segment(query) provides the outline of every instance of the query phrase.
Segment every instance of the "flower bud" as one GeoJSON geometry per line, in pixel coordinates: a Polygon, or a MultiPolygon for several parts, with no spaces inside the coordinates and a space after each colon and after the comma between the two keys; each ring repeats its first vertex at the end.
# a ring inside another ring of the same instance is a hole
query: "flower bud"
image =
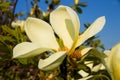
{"type": "Polygon", "coordinates": [[[79,0],[74,0],[74,3],[77,5],[79,2],[79,0]]]}
{"type": "Polygon", "coordinates": [[[21,31],[24,31],[24,25],[25,21],[15,21],[17,22],[12,22],[11,26],[12,24],[12,27],[16,28],[14,27],[20,27],[21,31]]]}

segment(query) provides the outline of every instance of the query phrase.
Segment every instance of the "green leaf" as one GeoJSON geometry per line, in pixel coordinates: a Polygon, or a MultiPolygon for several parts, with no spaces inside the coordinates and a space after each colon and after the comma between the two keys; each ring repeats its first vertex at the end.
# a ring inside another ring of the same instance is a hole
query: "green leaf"
{"type": "Polygon", "coordinates": [[[93,55],[98,58],[102,61],[106,56],[107,58],[107,56],[98,50],[94,48],[94,49],[91,50],[92,55],[93,55]]]}
{"type": "Polygon", "coordinates": [[[102,44],[98,46],[102,49],[105,49],[104,45],[102,44]]]}
{"type": "Polygon", "coordinates": [[[90,73],[91,71],[91,69],[87,66],[84,64],[80,64],[76,67],[78,68],[76,69],[83,70],[86,72],[90,73]]]}
{"type": "Polygon", "coordinates": [[[52,3],[58,5],[60,2],[60,0],[52,0],[52,3]]]}
{"type": "Polygon", "coordinates": [[[26,13],[22,12],[20,12],[14,15],[15,19],[16,18],[20,16],[22,16],[26,13]]]}
{"type": "Polygon", "coordinates": [[[66,51],[62,51],[64,52],[58,52],[53,54],[49,57],[43,60],[44,59],[40,59],[39,64],[38,65],[39,69],[46,71],[52,70],[58,67],[62,62],[66,56],[66,51]]]}
{"type": "Polygon", "coordinates": [[[0,5],[0,9],[1,7],[2,11],[6,11],[7,9],[10,5],[10,3],[9,2],[5,2],[1,4],[0,5]]]}
{"type": "Polygon", "coordinates": [[[78,7],[76,7],[77,12],[81,14],[82,13],[82,9],[78,7]]]}
{"type": "Polygon", "coordinates": [[[8,48],[4,45],[0,43],[0,52],[9,52],[8,48]]]}
{"type": "Polygon", "coordinates": [[[18,61],[23,64],[34,63],[33,59],[31,58],[19,58],[18,61]]]}
{"type": "MultiPolygon", "coordinates": [[[[21,32],[20,28],[18,27],[17,27],[14,29],[11,28],[7,26],[2,26],[2,29],[5,34],[5,36],[1,38],[4,38],[4,40],[9,40],[7,41],[13,42],[13,41],[18,43],[23,42],[27,40],[27,36],[21,32]]],[[[3,41],[2,39],[1,41],[3,41]]]]}
{"type": "Polygon", "coordinates": [[[4,39],[3,35],[0,35],[0,42],[4,43],[4,39]]]}
{"type": "Polygon", "coordinates": [[[64,44],[62,39],[58,38],[57,39],[57,40],[59,44],[60,48],[64,48],[64,44]]]}
{"type": "Polygon", "coordinates": [[[85,7],[88,5],[85,3],[79,3],[78,6],[85,7]]]}
{"type": "Polygon", "coordinates": [[[10,3],[9,2],[5,2],[1,4],[0,3],[0,7],[9,7],[10,5],[10,3]]]}
{"type": "Polygon", "coordinates": [[[18,59],[19,62],[23,64],[27,64],[28,63],[28,59],[26,58],[22,58],[18,59]]]}
{"type": "Polygon", "coordinates": [[[6,32],[15,37],[17,37],[15,30],[14,30],[7,26],[2,26],[2,30],[5,32],[6,32]]]}
{"type": "Polygon", "coordinates": [[[0,41],[3,43],[7,42],[5,41],[15,42],[15,41],[12,37],[8,36],[6,36],[0,35],[0,41]]]}
{"type": "Polygon", "coordinates": [[[0,7],[5,8],[9,7],[10,5],[10,3],[9,2],[5,2],[1,4],[0,3],[0,7]]]}
{"type": "Polygon", "coordinates": [[[97,47],[101,44],[101,40],[96,40],[92,42],[91,43],[92,48],[93,47],[97,47]]]}
{"type": "Polygon", "coordinates": [[[85,23],[84,25],[86,29],[92,24],[89,23],[85,23]]]}

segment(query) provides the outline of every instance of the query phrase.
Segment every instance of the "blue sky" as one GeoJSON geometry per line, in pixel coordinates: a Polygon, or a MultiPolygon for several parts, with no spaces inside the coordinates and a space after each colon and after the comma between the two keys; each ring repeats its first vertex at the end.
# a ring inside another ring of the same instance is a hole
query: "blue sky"
{"type": "MultiPolygon", "coordinates": [[[[79,14],[79,16],[81,23],[81,28],[80,32],[81,30],[83,31],[84,29],[83,24],[85,23],[89,23],[87,22],[91,23],[96,19],[101,16],[105,16],[106,18],[106,23],[104,29],[98,34],[96,35],[100,36],[100,38],[106,49],[109,49],[113,47],[111,46],[113,46],[119,42],[120,42],[120,0],[80,0],[81,2],[85,2],[89,5],[86,7],[81,9],[83,9],[83,14],[79,14]]],[[[28,2],[28,4],[26,4],[26,0],[19,0],[18,5],[17,3],[16,12],[15,10],[16,14],[18,12],[24,11],[26,13],[30,10],[31,6],[29,1],[30,1],[32,0],[27,0],[28,2]]],[[[40,0],[41,2],[37,5],[39,5],[41,9],[45,11],[47,6],[47,5],[44,4],[44,1],[46,0],[40,0]]],[[[69,5],[73,3],[73,0],[61,0],[61,4],[64,5],[69,5]]],[[[19,18],[21,19],[25,18],[23,17],[19,18]]]]}
{"type": "Polygon", "coordinates": [[[83,11],[84,11],[82,15],[80,15],[80,18],[82,23],[86,23],[88,21],[92,23],[97,17],[101,16],[105,16],[106,18],[106,23],[104,29],[98,34],[100,37],[100,38],[105,46],[106,49],[109,49],[114,45],[119,42],[120,42],[120,8],[119,10],[120,6],[120,0],[86,0],[87,4],[88,2],[88,7],[84,8],[83,11]]]}

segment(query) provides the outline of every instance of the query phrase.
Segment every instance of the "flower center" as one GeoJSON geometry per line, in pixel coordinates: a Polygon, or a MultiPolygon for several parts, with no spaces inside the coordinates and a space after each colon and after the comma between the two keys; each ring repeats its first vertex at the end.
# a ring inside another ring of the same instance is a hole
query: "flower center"
{"type": "Polygon", "coordinates": [[[68,55],[69,49],[66,47],[61,47],[63,48],[59,48],[58,51],[67,51],[67,55],[73,58],[78,58],[76,59],[81,58],[82,54],[81,56],[81,51],[80,50],[76,50],[70,55],[68,55]]]}
{"type": "Polygon", "coordinates": [[[69,49],[65,46],[63,47],[58,49],[58,51],[68,51],[69,49]]]}
{"type": "Polygon", "coordinates": [[[79,50],[75,50],[70,56],[73,58],[78,58],[76,59],[81,58],[82,54],[81,56],[81,51],[79,50]]]}

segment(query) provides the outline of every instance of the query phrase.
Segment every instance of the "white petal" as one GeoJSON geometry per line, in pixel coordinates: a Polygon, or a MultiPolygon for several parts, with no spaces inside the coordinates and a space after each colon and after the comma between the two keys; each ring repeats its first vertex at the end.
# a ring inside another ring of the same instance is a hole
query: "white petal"
{"type": "Polygon", "coordinates": [[[28,36],[32,42],[39,43],[39,44],[44,46],[48,48],[56,49],[56,51],[59,47],[59,46],[55,38],[54,33],[50,25],[44,21],[36,18],[28,18],[25,23],[25,30],[28,36]]]}
{"type": "Polygon", "coordinates": [[[111,56],[111,51],[109,50],[105,50],[104,53],[108,56],[103,60],[105,60],[105,64],[108,69],[109,71],[110,69],[110,64],[111,60],[110,62],[111,57],[110,54],[111,56]]]}
{"type": "Polygon", "coordinates": [[[105,50],[104,52],[107,56],[104,60],[104,62],[103,63],[109,74],[111,75],[111,69],[110,71],[111,65],[110,66],[111,62],[111,51],[109,50],[105,50]]]}
{"type": "Polygon", "coordinates": [[[110,52],[112,51],[109,50],[105,50],[104,53],[108,56],[110,56],[110,52]]]}
{"type": "Polygon", "coordinates": [[[102,70],[106,68],[102,63],[102,67],[101,65],[100,70],[102,70]]]}
{"type": "Polygon", "coordinates": [[[24,31],[24,25],[25,21],[15,21],[17,22],[12,22],[11,26],[12,24],[12,27],[16,28],[14,27],[20,27],[21,31],[24,31]]]}
{"type": "Polygon", "coordinates": [[[50,50],[52,49],[45,48],[41,46],[41,47],[38,45],[34,43],[26,42],[22,42],[24,43],[21,43],[15,46],[13,50],[13,58],[23,58],[35,56],[49,50],[50,50]]]}
{"type": "Polygon", "coordinates": [[[89,75],[90,74],[82,70],[81,69],[78,73],[83,77],[85,77],[89,75]]]}
{"type": "Polygon", "coordinates": [[[92,68],[93,73],[94,72],[95,72],[99,71],[102,66],[102,64],[99,64],[95,66],[92,68]]]}
{"type": "Polygon", "coordinates": [[[61,64],[64,59],[66,55],[66,54],[65,50],[64,52],[58,52],[53,54],[49,57],[48,58],[43,60],[41,58],[38,65],[39,69],[46,71],[48,70],[52,70],[56,68],[61,64]]]}
{"type": "Polygon", "coordinates": [[[92,70],[94,62],[93,64],[93,61],[86,61],[84,62],[86,65],[87,66],[92,70]]]}
{"type": "Polygon", "coordinates": [[[80,46],[81,44],[85,42],[85,41],[93,36],[102,30],[102,28],[103,28],[106,21],[104,16],[103,16],[99,18],[85,31],[85,32],[79,36],[79,38],[77,42],[76,47],[80,46]]]}
{"type": "MultiPolygon", "coordinates": [[[[75,11],[69,7],[66,7],[67,11],[68,11],[69,15],[71,18],[73,24],[75,25],[73,26],[75,30],[75,38],[77,38],[79,36],[80,24],[79,18],[75,11]]],[[[72,30],[70,31],[71,33],[72,35],[72,30]]]]}
{"type": "Polygon", "coordinates": [[[110,69],[112,73],[113,77],[113,80],[120,80],[120,43],[119,43],[112,48],[110,56],[111,56],[110,59],[110,67],[111,65],[110,69]]]}
{"type": "Polygon", "coordinates": [[[73,11],[70,7],[64,6],[59,6],[57,9],[52,12],[51,11],[50,18],[50,22],[54,30],[57,34],[63,41],[65,46],[69,48],[69,50],[72,46],[73,42],[77,37],[79,32],[79,27],[80,25],[79,20],[77,15],[74,11],[74,9],[73,11]]]}
{"type": "Polygon", "coordinates": [[[79,79],[77,80],[87,80],[92,77],[94,76],[91,76],[93,75],[89,76],[79,79]]]}
{"type": "Polygon", "coordinates": [[[89,47],[85,48],[81,50],[81,54],[82,56],[89,52],[92,48],[93,47],[89,47]]]}

